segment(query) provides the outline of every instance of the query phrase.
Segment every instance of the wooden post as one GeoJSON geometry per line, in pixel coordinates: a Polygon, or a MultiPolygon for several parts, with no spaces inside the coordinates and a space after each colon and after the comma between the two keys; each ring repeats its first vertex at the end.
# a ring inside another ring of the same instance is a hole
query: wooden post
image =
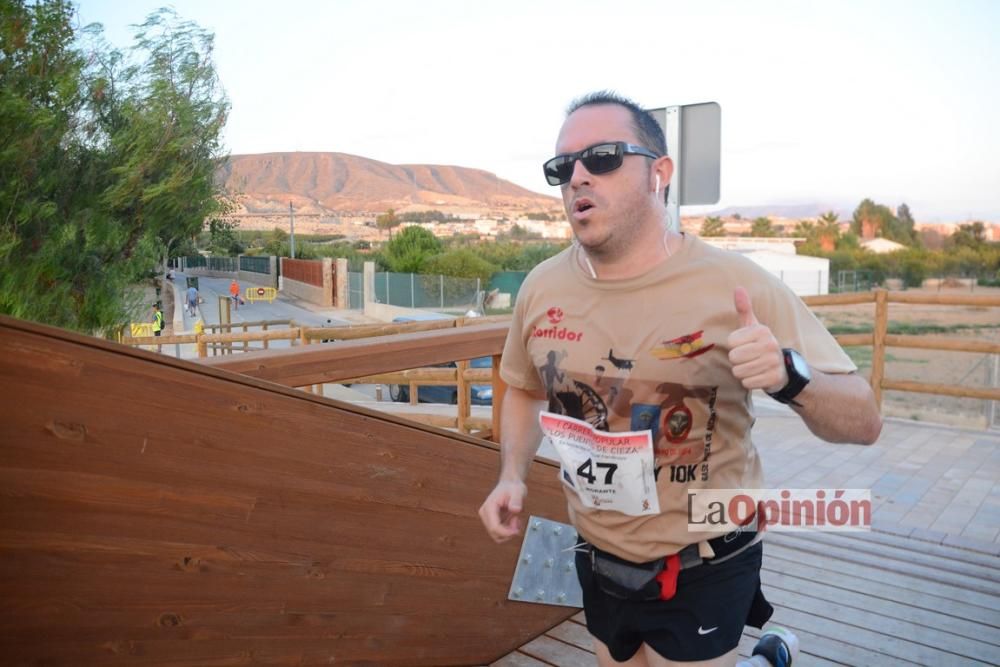
{"type": "MultiPolygon", "coordinates": [[[[263,340],[263,349],[269,349],[269,342],[267,337],[265,336],[263,340]]],[[[262,329],[265,333],[268,329],[268,322],[265,321],[262,326],[262,329]]]]}
{"type": "MultiPolygon", "coordinates": [[[[303,326],[299,328],[299,340],[301,345],[309,345],[311,342],[307,335],[307,328],[303,326]]],[[[303,388],[303,390],[309,393],[316,393],[316,385],[309,385],[303,388]]]]}
{"type": "Polygon", "coordinates": [[[493,355],[492,360],[492,384],[493,388],[492,411],[492,437],[493,441],[499,444],[501,441],[501,415],[503,402],[507,388],[506,384],[501,377],[499,371],[500,367],[501,355],[493,355]]]}
{"type": "Polygon", "coordinates": [[[470,388],[464,376],[466,370],[469,364],[468,360],[461,360],[457,362],[457,405],[458,411],[457,424],[457,428],[460,433],[468,433],[467,421],[471,414],[471,403],[470,388]]]}
{"type": "MultiPolygon", "coordinates": [[[[244,339],[243,344],[243,352],[247,352],[249,348],[249,341],[244,339]]],[[[244,322],[243,325],[242,329],[244,333],[248,333],[248,327],[246,322],[244,322]]]]}
{"type": "Polygon", "coordinates": [[[203,334],[198,334],[196,339],[197,353],[199,358],[207,357],[207,345],[203,334]]]}
{"type": "Polygon", "coordinates": [[[875,294],[875,301],[876,307],[871,376],[870,381],[877,405],[881,412],[882,403],[882,386],[885,373],[885,358],[888,315],[888,292],[884,289],[876,289],[875,294]]]}

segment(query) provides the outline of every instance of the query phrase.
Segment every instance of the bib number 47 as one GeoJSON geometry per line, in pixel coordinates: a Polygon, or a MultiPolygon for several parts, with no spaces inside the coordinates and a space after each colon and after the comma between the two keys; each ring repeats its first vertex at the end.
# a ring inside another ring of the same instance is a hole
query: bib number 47
{"type": "Polygon", "coordinates": [[[588,484],[594,484],[598,478],[594,473],[594,468],[603,469],[606,471],[604,475],[604,485],[611,485],[613,482],[613,477],[619,465],[612,463],[605,463],[597,462],[596,464],[589,458],[577,468],[576,472],[578,476],[587,480],[588,484]]]}

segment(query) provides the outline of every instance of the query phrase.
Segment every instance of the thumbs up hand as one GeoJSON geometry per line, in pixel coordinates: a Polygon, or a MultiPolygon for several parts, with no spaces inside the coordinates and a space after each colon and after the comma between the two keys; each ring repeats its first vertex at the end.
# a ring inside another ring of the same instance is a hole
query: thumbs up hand
{"type": "Polygon", "coordinates": [[[742,287],[737,287],[734,292],[734,305],[739,317],[740,327],[731,333],[728,338],[729,356],[733,374],[747,390],[760,389],[770,392],[777,392],[787,384],[789,378],[786,370],[780,345],[769,328],[759,323],[754,313],[749,293],[742,287]]]}

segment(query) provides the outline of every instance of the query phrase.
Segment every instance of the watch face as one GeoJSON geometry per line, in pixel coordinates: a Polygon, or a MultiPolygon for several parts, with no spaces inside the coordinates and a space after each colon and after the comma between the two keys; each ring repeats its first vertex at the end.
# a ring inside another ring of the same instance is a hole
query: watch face
{"type": "Polygon", "coordinates": [[[796,373],[807,380],[811,379],[811,375],[809,367],[804,358],[796,351],[791,349],[788,351],[792,366],[796,373]]]}

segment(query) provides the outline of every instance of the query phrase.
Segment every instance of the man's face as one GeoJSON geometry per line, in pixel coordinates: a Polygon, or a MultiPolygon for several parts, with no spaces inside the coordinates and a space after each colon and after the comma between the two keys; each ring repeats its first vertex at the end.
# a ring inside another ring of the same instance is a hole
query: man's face
{"type": "MultiPolygon", "coordinates": [[[[620,168],[604,174],[591,174],[580,160],[575,163],[573,175],[569,182],[561,186],[562,195],[566,214],[576,236],[589,253],[608,259],[614,259],[627,252],[644,224],[655,213],[652,208],[649,160],[641,156],[626,155],[620,168]]],[[[629,111],[624,107],[609,104],[583,107],[572,113],[563,124],[556,146],[556,155],[575,152],[599,143],[619,141],[640,144],[633,128],[629,111]]]]}

